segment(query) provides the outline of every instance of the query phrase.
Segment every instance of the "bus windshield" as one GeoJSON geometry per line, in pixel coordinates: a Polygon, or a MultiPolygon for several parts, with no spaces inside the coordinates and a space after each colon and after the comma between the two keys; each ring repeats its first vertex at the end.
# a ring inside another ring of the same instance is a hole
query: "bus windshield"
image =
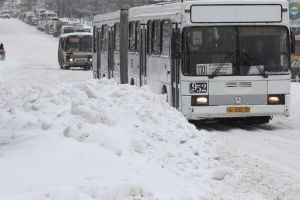
{"type": "Polygon", "coordinates": [[[74,32],[74,28],[72,27],[67,27],[63,28],[63,34],[69,33],[73,33],[74,32]]]}
{"type": "Polygon", "coordinates": [[[284,27],[266,27],[257,26],[253,27],[249,26],[245,27],[240,27],[224,26],[222,27],[204,27],[188,28],[184,34],[185,41],[184,48],[185,53],[184,55],[185,63],[183,69],[184,74],[193,76],[230,75],[249,75],[272,74],[279,74],[288,72],[289,68],[289,59],[288,30],[284,27]]]}
{"type": "Polygon", "coordinates": [[[66,41],[65,51],[70,52],[92,52],[92,36],[84,36],[80,37],[76,36],[71,36],[73,37],[68,37],[66,41]]]}

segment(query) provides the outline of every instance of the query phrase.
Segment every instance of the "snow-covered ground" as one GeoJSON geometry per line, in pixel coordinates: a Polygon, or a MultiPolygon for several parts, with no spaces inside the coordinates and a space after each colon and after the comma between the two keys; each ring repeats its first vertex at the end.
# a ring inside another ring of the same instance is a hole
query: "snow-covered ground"
{"type": "Polygon", "coordinates": [[[166,104],[161,96],[152,94],[147,87],[139,88],[127,85],[118,85],[112,80],[91,80],[92,72],[76,70],[60,71],[57,61],[57,39],[44,34],[18,20],[10,19],[0,19],[0,42],[4,43],[7,53],[6,62],[0,62],[0,200],[93,200],[121,200],[125,199],[136,200],[169,199],[178,200],[239,199],[296,200],[300,198],[300,129],[298,125],[300,121],[300,83],[292,83],[292,116],[288,118],[275,118],[270,124],[258,126],[226,125],[216,125],[196,127],[192,125],[178,112],[166,104]]]}

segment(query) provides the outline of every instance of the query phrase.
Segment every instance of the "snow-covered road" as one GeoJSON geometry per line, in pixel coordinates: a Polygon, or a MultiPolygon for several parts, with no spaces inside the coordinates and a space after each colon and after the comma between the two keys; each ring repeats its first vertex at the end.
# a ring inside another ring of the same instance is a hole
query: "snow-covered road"
{"type": "MultiPolygon", "coordinates": [[[[299,93],[300,88],[300,84],[292,84],[292,90],[293,92],[292,97],[293,109],[291,117],[287,118],[283,117],[276,117],[270,124],[257,126],[235,125],[215,125],[203,128],[198,128],[212,133],[212,136],[218,145],[217,153],[220,157],[220,161],[240,174],[238,179],[227,180],[230,187],[226,198],[232,197],[233,190],[244,192],[250,191],[262,194],[265,199],[300,199],[300,133],[299,129],[300,117],[299,107],[300,103],[300,97],[299,93]]],[[[219,196],[225,196],[224,194],[219,196]]]]}
{"type": "Polygon", "coordinates": [[[6,56],[6,63],[1,63],[0,76],[6,77],[4,83],[14,87],[19,87],[23,88],[27,86],[44,84],[42,86],[53,86],[59,83],[66,82],[70,82],[88,80],[92,76],[90,72],[76,71],[77,70],[64,71],[59,69],[57,59],[58,39],[45,34],[37,30],[35,27],[29,26],[19,21],[12,19],[1,19],[0,23],[1,27],[0,34],[0,42],[3,42],[7,53],[6,56]]]}
{"type": "Polygon", "coordinates": [[[146,86],[141,89],[126,85],[119,85],[109,80],[91,80],[92,72],[77,70],[60,70],[57,61],[57,39],[40,32],[18,20],[10,19],[0,19],[0,42],[4,43],[7,53],[7,60],[0,63],[0,200],[49,200],[131,199],[189,199],[214,200],[218,199],[233,200],[239,199],[294,200],[300,199],[300,83],[292,83],[292,114],[290,118],[277,117],[267,125],[253,126],[237,125],[214,125],[195,127],[191,125],[174,109],[168,106],[160,96],[151,94],[146,86]]]}

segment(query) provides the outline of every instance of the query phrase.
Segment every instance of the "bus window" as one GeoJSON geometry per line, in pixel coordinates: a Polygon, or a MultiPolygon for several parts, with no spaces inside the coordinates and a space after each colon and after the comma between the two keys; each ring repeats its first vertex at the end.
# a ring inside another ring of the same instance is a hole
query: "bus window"
{"type": "Polygon", "coordinates": [[[65,47],[65,51],[70,52],[77,52],[79,51],[80,43],[80,38],[76,36],[72,36],[72,37],[67,38],[65,47]]]}
{"type": "Polygon", "coordinates": [[[129,25],[129,49],[131,52],[135,52],[136,48],[136,43],[135,45],[136,37],[135,39],[136,35],[136,31],[135,26],[136,26],[135,22],[130,22],[129,25]]]}
{"type": "Polygon", "coordinates": [[[239,29],[240,43],[242,51],[241,62],[242,65],[254,66],[259,65],[264,71],[271,72],[281,72],[288,71],[289,67],[289,58],[288,33],[286,28],[280,27],[240,27],[239,29]]]}
{"type": "Polygon", "coordinates": [[[107,51],[108,49],[108,27],[107,25],[103,25],[102,28],[101,46],[101,50],[103,51],[107,51]]]}
{"type": "Polygon", "coordinates": [[[139,52],[140,52],[140,22],[136,22],[136,30],[135,28],[136,32],[136,51],[139,52]]]}
{"type": "Polygon", "coordinates": [[[90,36],[83,36],[82,38],[81,36],[80,43],[80,51],[83,52],[92,52],[92,37],[90,36]]]}
{"type": "Polygon", "coordinates": [[[60,43],[60,48],[63,49],[64,47],[64,39],[62,38],[60,38],[59,45],[60,43]]]}
{"type": "Polygon", "coordinates": [[[201,27],[186,29],[185,34],[185,53],[184,57],[186,62],[183,71],[186,75],[200,75],[205,76],[214,74],[220,65],[222,66],[217,75],[263,75],[264,72],[271,73],[287,72],[289,67],[288,34],[287,29],[283,27],[273,27],[263,26],[257,27],[253,26],[243,27],[235,27],[231,26],[227,27],[201,27]]]}
{"type": "Polygon", "coordinates": [[[150,55],[151,55],[152,51],[151,52],[152,46],[152,39],[151,41],[152,37],[152,21],[148,21],[147,24],[147,54],[150,55]]]}
{"type": "Polygon", "coordinates": [[[97,50],[96,46],[97,42],[97,28],[95,25],[93,28],[93,51],[95,54],[97,50]]]}
{"type": "Polygon", "coordinates": [[[153,41],[152,47],[152,51],[154,55],[160,55],[161,51],[161,27],[160,20],[156,20],[153,22],[152,39],[152,43],[153,41]]]}
{"type": "Polygon", "coordinates": [[[77,36],[71,36],[66,39],[65,50],[67,52],[92,52],[92,36],[81,36],[83,37],[77,36]]]}
{"type": "Polygon", "coordinates": [[[167,56],[171,55],[170,54],[171,39],[172,29],[172,24],[170,20],[164,20],[162,23],[162,55],[167,56]]]}
{"type": "Polygon", "coordinates": [[[236,67],[235,57],[234,55],[236,47],[236,33],[234,27],[199,27],[187,29],[185,33],[185,58],[186,64],[184,69],[184,73],[188,75],[209,75],[213,74],[216,69],[220,66],[220,63],[224,63],[220,73],[223,75],[231,75],[236,67]]]}
{"type": "Polygon", "coordinates": [[[115,28],[114,35],[114,49],[115,51],[119,51],[120,49],[120,25],[118,22],[116,25],[115,23],[115,27],[114,30],[115,28]]]}

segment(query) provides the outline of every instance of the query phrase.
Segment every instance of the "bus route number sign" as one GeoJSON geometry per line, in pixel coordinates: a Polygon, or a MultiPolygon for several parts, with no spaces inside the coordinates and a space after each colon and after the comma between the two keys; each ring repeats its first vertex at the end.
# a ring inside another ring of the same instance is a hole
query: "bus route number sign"
{"type": "Polygon", "coordinates": [[[208,91],[207,83],[190,83],[190,87],[189,89],[190,93],[207,93],[208,91]]]}

